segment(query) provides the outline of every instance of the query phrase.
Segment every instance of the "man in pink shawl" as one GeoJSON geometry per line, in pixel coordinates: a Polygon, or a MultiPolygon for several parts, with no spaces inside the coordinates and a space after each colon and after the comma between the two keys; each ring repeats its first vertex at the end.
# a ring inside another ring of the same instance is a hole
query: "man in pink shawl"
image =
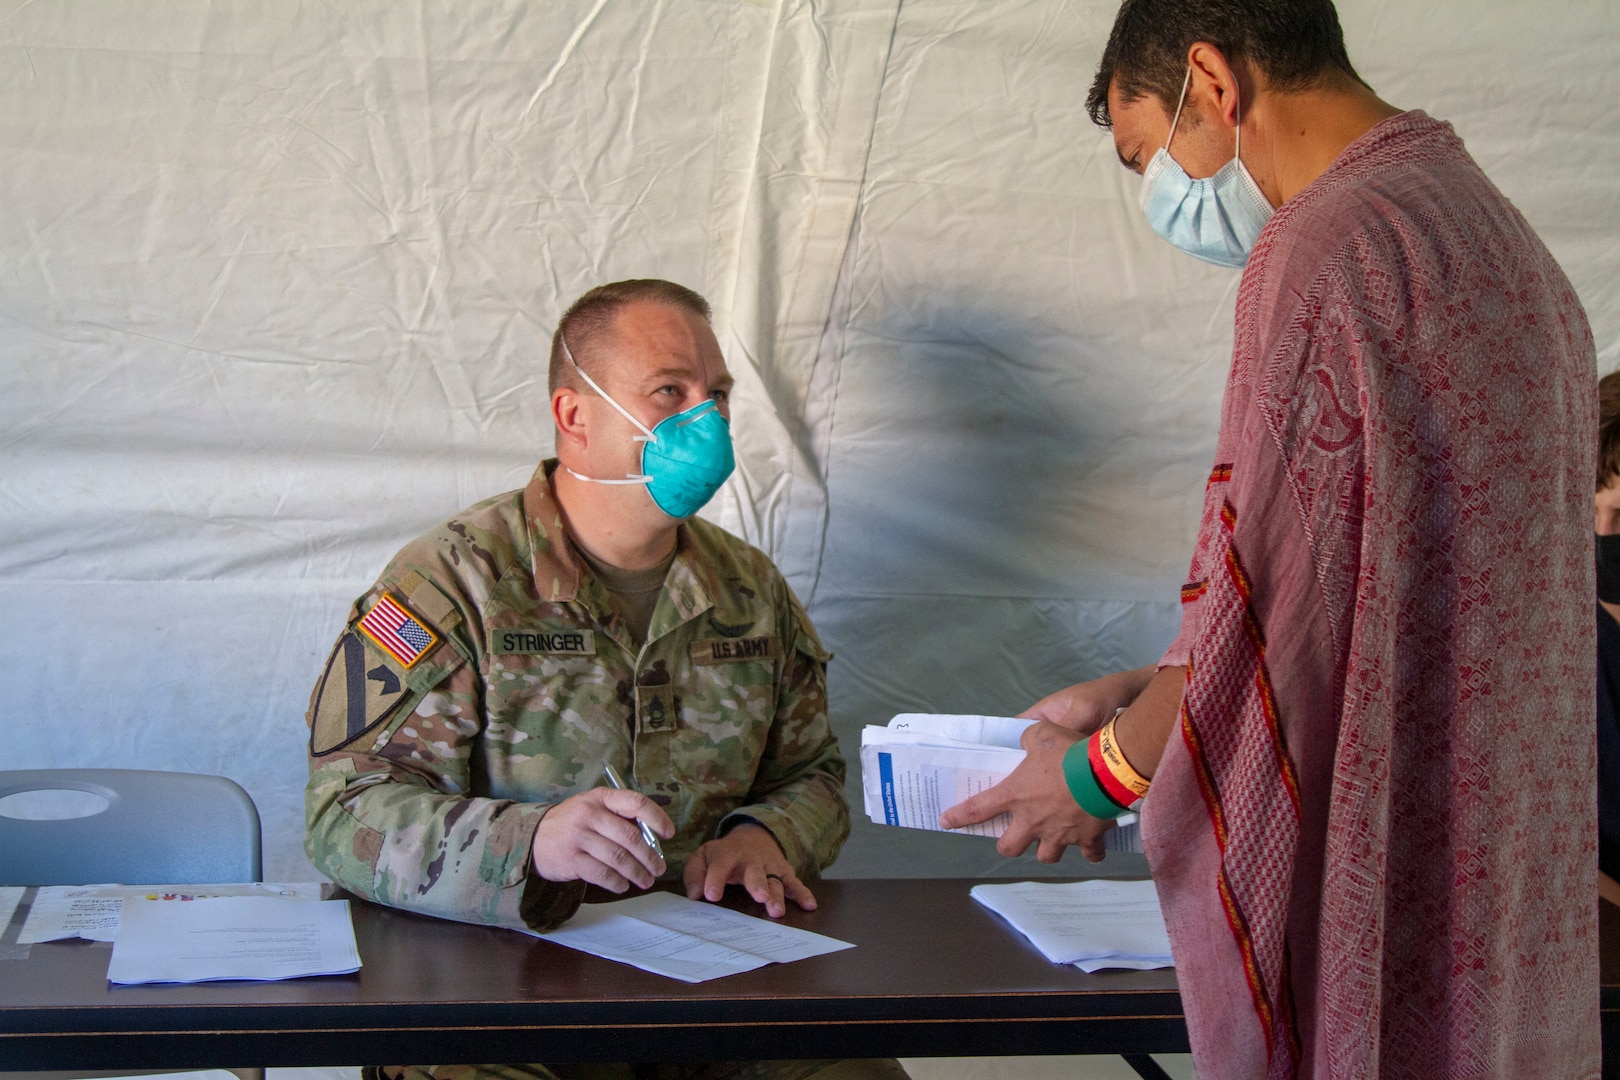
{"type": "Polygon", "coordinates": [[[1245,267],[1237,303],[1234,355],[1178,637],[1157,666],[1069,687],[1032,707],[1024,765],[998,787],[945,813],[947,828],[1013,813],[999,849],[1055,861],[1070,843],[1097,860],[1107,820],[1141,796],[1147,854],[1168,925],[1197,1069],[1202,1080],[1269,1077],[1597,1077],[1599,1072],[1595,791],[1590,485],[1595,449],[1594,344],[1573,288],[1523,218],[1480,171],[1449,124],[1385,105],[1353,72],[1330,0],[1128,0],[1120,10],[1088,104],[1127,167],[1144,173],[1143,208],[1160,235],[1208,261],[1245,267]]]}

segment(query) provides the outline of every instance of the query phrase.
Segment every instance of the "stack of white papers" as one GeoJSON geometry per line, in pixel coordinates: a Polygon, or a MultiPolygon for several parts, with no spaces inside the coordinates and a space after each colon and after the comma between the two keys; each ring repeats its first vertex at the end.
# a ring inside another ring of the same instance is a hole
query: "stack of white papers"
{"type": "MultiPolygon", "coordinates": [[[[886,727],[869,725],[862,732],[861,759],[864,804],[867,815],[876,824],[939,831],[938,816],[944,810],[993,786],[1012,772],[1025,757],[1019,739],[1033,720],[987,716],[907,713],[895,716],[886,727]]],[[[1104,837],[1109,851],[1141,853],[1142,849],[1136,814],[1126,814],[1104,837]]],[[[1000,837],[1009,825],[1007,814],[953,831],[977,836],[1000,837]]]]}
{"type": "Polygon", "coordinates": [[[76,938],[109,942],[115,939],[124,902],[136,898],[178,903],[223,897],[257,896],[296,900],[320,900],[320,883],[275,884],[269,883],[136,886],[121,885],[40,886],[18,938],[20,945],[76,938]]]}
{"type": "Polygon", "coordinates": [[[560,929],[535,936],[594,955],[692,984],[761,967],[770,963],[784,963],[855,947],[850,943],[668,893],[655,892],[616,902],[583,905],[572,919],[560,929]]]}
{"type": "Polygon", "coordinates": [[[270,896],[217,897],[196,903],[173,903],[158,899],[125,899],[108,969],[108,981],[118,984],[165,982],[184,983],[223,980],[272,980],[354,972],[361,966],[346,900],[297,902],[270,896]]]}
{"type": "Polygon", "coordinates": [[[1035,882],[974,886],[969,893],[975,900],[999,914],[1031,941],[1053,963],[1072,964],[1088,973],[1105,968],[1153,969],[1173,966],[1170,945],[1153,881],[1091,880],[1071,883],[1035,882]]]}

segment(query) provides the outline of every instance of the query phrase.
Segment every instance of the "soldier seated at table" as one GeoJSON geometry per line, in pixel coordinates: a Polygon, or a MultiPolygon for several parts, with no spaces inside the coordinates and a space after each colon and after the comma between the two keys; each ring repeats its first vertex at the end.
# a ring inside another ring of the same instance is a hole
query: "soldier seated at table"
{"type": "MultiPolygon", "coordinates": [[[[825,651],[789,586],[763,553],[694,515],[732,471],[728,394],[732,383],[700,295],[670,282],[638,279],[594,288],[571,306],[553,335],[549,380],[557,459],[542,463],[526,488],[479,502],[405,547],[354,607],[311,698],[306,849],[315,866],[349,891],[379,903],[455,920],[546,931],[572,916],[588,883],[616,892],[679,878],[689,897],[715,901],[737,883],[773,917],[816,904],[808,883],[832,862],[849,829],[842,759],[827,718],[825,651]],[[603,784],[609,764],[626,778],[627,791],[603,784]],[[644,839],[639,822],[663,837],[661,858],[644,839]]],[[[849,1061],[638,1066],[662,1076],[765,1076],[789,1080],[849,1061]]],[[[385,1075],[534,1075],[544,1066],[384,1067],[385,1075]]],[[[894,1062],[869,1062],[854,1071],[905,1076],[894,1062]]]]}

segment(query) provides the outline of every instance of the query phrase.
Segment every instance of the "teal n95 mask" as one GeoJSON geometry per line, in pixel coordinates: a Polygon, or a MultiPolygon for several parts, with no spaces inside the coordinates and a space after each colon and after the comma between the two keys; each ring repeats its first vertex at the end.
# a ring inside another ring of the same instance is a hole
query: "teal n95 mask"
{"type": "Polygon", "coordinates": [[[1185,253],[1218,266],[1243,268],[1263,226],[1275,211],[1240,159],[1241,141],[1241,110],[1234,158],[1209,178],[1193,180],[1168,152],[1184,105],[1192,71],[1189,66],[1166,145],[1157,151],[1146,170],[1138,202],[1155,232],[1185,253]]]}
{"type": "Polygon", "coordinates": [[[560,339],[565,356],[584,381],[600,396],[644,434],[633,437],[642,444],[641,475],[629,475],[624,479],[598,479],[567,470],[575,478],[588,482],[615,485],[645,484],[656,506],[671,517],[682,519],[692,516],[710,500],[733,471],[735,463],[728,422],[715,401],[709,400],[666,418],[650,430],[610,396],[576,363],[565,339],[560,339]]]}

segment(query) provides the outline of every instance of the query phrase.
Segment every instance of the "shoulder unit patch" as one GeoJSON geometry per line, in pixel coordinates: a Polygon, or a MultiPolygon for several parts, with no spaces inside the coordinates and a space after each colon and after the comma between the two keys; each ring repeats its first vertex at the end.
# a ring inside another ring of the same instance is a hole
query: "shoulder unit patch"
{"type": "Polygon", "coordinates": [[[347,745],[374,729],[410,698],[399,672],[386,662],[377,663],[357,631],[351,630],[341,636],[333,650],[316,690],[310,713],[310,754],[318,757],[347,745]]]}

